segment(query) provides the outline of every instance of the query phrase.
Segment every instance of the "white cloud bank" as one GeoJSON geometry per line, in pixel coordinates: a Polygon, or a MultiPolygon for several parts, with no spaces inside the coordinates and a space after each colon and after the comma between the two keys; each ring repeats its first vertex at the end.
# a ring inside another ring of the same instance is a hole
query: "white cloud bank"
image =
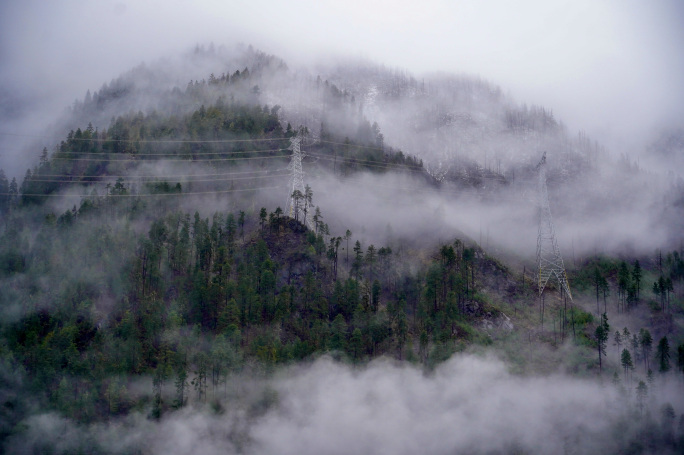
{"type": "MultiPolygon", "coordinates": [[[[357,370],[323,357],[306,368],[299,366],[283,373],[266,387],[276,396],[275,404],[264,414],[250,416],[239,403],[228,403],[226,414],[219,415],[188,409],[167,415],[159,422],[148,420],[138,414],[119,422],[82,427],[52,415],[43,415],[29,419],[27,432],[15,437],[9,447],[51,447],[62,450],[93,445],[106,452],[119,453],[135,449],[150,454],[177,454],[186,453],[333,454],[574,453],[620,453],[645,424],[650,424],[650,438],[659,430],[660,422],[638,417],[633,398],[622,395],[611,385],[603,385],[597,381],[554,375],[543,377],[523,377],[510,375],[501,360],[458,354],[429,375],[412,366],[379,360],[357,370]]],[[[671,402],[679,416],[682,394],[660,383],[658,398],[647,398],[656,418],[664,397],[671,402]]]]}

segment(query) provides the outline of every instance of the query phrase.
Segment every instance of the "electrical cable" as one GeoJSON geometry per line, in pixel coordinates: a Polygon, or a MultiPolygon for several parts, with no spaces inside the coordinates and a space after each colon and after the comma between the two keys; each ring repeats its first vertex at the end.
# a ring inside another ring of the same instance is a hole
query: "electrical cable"
{"type": "MultiPolygon", "coordinates": [[[[76,138],[72,137],[66,141],[81,141],[104,142],[125,142],[148,143],[232,143],[247,142],[270,141],[286,140],[290,138],[287,137],[275,138],[245,139],[218,139],[214,140],[192,139],[176,139],[163,140],[153,139],[124,139],[102,138],[76,138]]],[[[0,135],[22,137],[26,137],[48,139],[54,141],[58,141],[65,142],[63,140],[48,136],[32,135],[13,133],[4,133],[0,132],[0,135]]]]}
{"type": "MultiPolygon", "coordinates": [[[[201,163],[205,162],[209,163],[214,162],[223,162],[228,161],[269,159],[288,158],[288,155],[277,155],[273,156],[242,157],[228,158],[210,158],[197,160],[177,158],[172,158],[161,160],[143,160],[132,158],[125,159],[79,158],[54,158],[54,162],[63,161],[73,161],[96,162],[102,161],[113,162],[134,162],[143,163],[147,161],[152,162],[160,161],[173,162],[201,163]]],[[[288,149],[280,149],[284,151],[288,149]]]]}
{"type": "MultiPolygon", "coordinates": [[[[279,186],[262,187],[235,189],[191,192],[169,193],[137,194],[113,194],[98,196],[103,198],[110,197],[136,197],[179,196],[214,194],[219,194],[239,192],[245,192],[261,190],[285,188],[287,185],[277,185],[279,186]]],[[[47,194],[34,194],[30,193],[18,195],[10,193],[0,193],[0,195],[7,196],[46,197],[71,197],[86,198],[93,197],[92,195],[84,194],[57,194],[53,193],[47,194]]]]}
{"type": "MultiPolygon", "coordinates": [[[[286,167],[284,168],[249,171],[244,171],[223,173],[201,174],[170,174],[161,176],[159,175],[116,175],[108,174],[104,175],[98,174],[83,174],[78,177],[82,178],[120,178],[124,179],[133,177],[140,178],[156,178],[177,179],[187,177],[199,177],[222,176],[253,174],[284,171],[289,169],[286,167]]],[[[38,174],[38,176],[43,177],[68,178],[74,176],[71,174],[38,174]]]]}
{"type": "MultiPolygon", "coordinates": [[[[274,174],[254,176],[232,177],[201,179],[171,179],[174,180],[180,180],[183,182],[191,183],[198,182],[218,182],[238,180],[263,179],[266,178],[290,176],[288,172],[287,174],[274,174]]],[[[85,178],[71,180],[61,179],[39,179],[31,178],[30,182],[41,182],[64,183],[99,183],[92,180],[92,177],[83,177],[85,178]]],[[[168,180],[167,176],[157,176],[153,177],[149,177],[145,178],[152,180],[148,183],[160,182],[168,180]]],[[[137,178],[134,175],[123,180],[123,183],[130,182],[138,182],[144,178],[137,178]]]]}

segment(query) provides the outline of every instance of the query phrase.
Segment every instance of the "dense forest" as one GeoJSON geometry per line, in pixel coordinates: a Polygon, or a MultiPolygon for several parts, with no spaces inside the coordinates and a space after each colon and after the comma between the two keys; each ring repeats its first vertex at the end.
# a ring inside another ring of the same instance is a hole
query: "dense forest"
{"type": "MultiPolygon", "coordinates": [[[[176,105],[162,111],[121,113],[100,130],[90,123],[71,131],[51,151],[46,147],[20,182],[0,171],[0,345],[2,413],[0,439],[13,448],[20,446],[30,416],[47,411],[83,425],[110,422],[140,413],[153,422],[183,412],[183,408],[207,406],[219,415],[231,406],[230,382],[243,374],[265,379],[288,367],[328,357],[357,369],[381,357],[433,372],[456,352],[497,351],[520,376],[562,371],[578,377],[601,377],[634,403],[630,413],[642,416],[641,425],[614,449],[641,453],[661,449],[674,452],[684,447],[684,417],[668,402],[657,417],[649,415],[649,388],[661,387],[654,377],[681,382],[684,369],[683,307],[684,263],[681,251],[658,251],[655,257],[586,256],[569,274],[575,301],[551,289],[540,302],[534,270],[510,265],[486,251],[477,241],[457,233],[448,241],[420,247],[411,239],[387,237],[386,244],[365,243],[350,228],[326,224],[326,208],[316,205],[317,189],[307,186],[305,194],[289,194],[291,139],[300,136],[306,145],[306,164],[344,179],[359,175],[411,174],[437,191],[442,183],[423,168],[422,160],[386,145],[378,124],[362,118],[342,137],[328,118],[313,135],[308,127],[287,123],[280,114],[281,107],[258,104],[259,88],[247,68],[174,90],[176,105]],[[262,191],[272,189],[295,202],[293,208],[271,204],[262,191]],[[631,326],[610,326],[614,318],[631,326]]],[[[74,107],[79,116],[93,114],[121,94],[110,86],[74,107]]],[[[330,105],[352,103],[351,96],[331,83],[319,81],[330,105]]],[[[279,401],[267,392],[251,410],[260,416],[279,401]]],[[[506,118],[511,128],[523,128],[524,115],[510,112],[506,118]]],[[[547,124],[554,119],[542,109],[529,114],[547,124]]],[[[85,453],[107,453],[109,448],[79,448],[85,453]]],[[[245,431],[229,436],[244,445],[245,431]]]]}
{"type": "MultiPolygon", "coordinates": [[[[276,138],[280,144],[294,133],[281,128],[274,110],[222,105],[199,109],[172,131],[155,115],[117,118],[108,130],[98,133],[91,127],[71,133],[50,158],[45,151],[38,166],[28,172],[17,193],[3,199],[2,273],[8,285],[1,304],[8,309],[7,347],[27,372],[31,390],[44,394],[49,405],[85,420],[128,411],[130,405],[118,406],[112,390],[126,386],[118,378],[144,374],[155,376],[156,411],[186,404],[191,377],[198,399],[205,400],[209,383],[214,390],[230,371],[251,360],[266,366],[305,359],[329,351],[355,362],[382,355],[426,361],[431,338],[449,346],[440,358],[474,339],[485,339],[471,327],[466,316],[474,301],[479,312],[494,311],[477,292],[476,277],[484,266],[498,267],[480,251],[459,241],[443,246],[437,259],[415,276],[402,272],[402,253],[387,246],[361,245],[349,230],[343,236],[331,236],[320,209],[311,205],[313,191],[300,211],[314,213],[315,232],[280,209],[213,212],[211,219],[180,211],[174,198],[199,191],[222,190],[224,183],[150,181],[135,195],[121,176],[100,195],[94,192],[63,213],[43,213],[45,198],[75,184],[86,188],[155,158],[188,160],[210,153],[207,164],[221,171],[259,156],[259,148],[246,153],[241,142],[233,142],[235,149],[217,151],[202,141],[199,148],[145,142],[147,138],[196,137],[198,131],[211,131],[211,137],[276,138]],[[164,382],[175,383],[175,398],[161,402],[161,392],[164,382]],[[88,403],[74,404],[74,397],[88,397],[88,403]],[[119,165],[120,156],[133,157],[119,165]],[[418,350],[409,349],[415,339],[418,350]]],[[[420,163],[402,154],[372,154],[378,149],[365,149],[361,158],[354,154],[354,145],[347,138],[338,151],[333,143],[320,147],[321,157],[339,152],[340,173],[366,168],[378,173],[393,164],[419,169],[420,163]]],[[[284,159],[286,148],[266,157],[284,159]]],[[[228,191],[240,190],[240,183],[231,181],[228,191]]]]}

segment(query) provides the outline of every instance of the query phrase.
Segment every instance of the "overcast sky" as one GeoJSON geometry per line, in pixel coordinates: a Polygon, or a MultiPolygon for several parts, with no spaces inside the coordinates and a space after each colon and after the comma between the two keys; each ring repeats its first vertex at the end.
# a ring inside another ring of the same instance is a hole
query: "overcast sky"
{"type": "Polygon", "coordinates": [[[191,1],[170,0],[102,1],[78,0],[3,0],[0,9],[0,114],[15,116],[43,114],[49,117],[57,107],[62,107],[141,62],[158,59],[202,43],[231,44],[241,40],[296,64],[310,62],[320,55],[343,54],[368,58],[389,66],[407,69],[419,76],[422,72],[445,71],[472,73],[496,83],[520,102],[547,106],[574,131],[583,129],[615,150],[633,149],[660,125],[684,125],[684,2],[677,0],[560,0],[449,0],[215,0],[191,1]]]}

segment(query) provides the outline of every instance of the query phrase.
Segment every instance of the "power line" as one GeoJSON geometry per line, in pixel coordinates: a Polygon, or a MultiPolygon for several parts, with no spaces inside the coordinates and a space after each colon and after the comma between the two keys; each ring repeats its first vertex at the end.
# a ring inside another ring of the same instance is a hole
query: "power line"
{"type": "MultiPolygon", "coordinates": [[[[139,143],[232,143],[247,142],[270,141],[283,141],[289,139],[288,137],[275,138],[241,139],[218,139],[214,140],[198,139],[170,139],[166,140],[156,139],[124,139],[102,138],[97,137],[89,138],[67,138],[67,141],[81,141],[104,142],[125,142],[130,143],[134,142],[139,143]]],[[[63,141],[65,140],[48,136],[32,135],[12,133],[0,133],[0,135],[8,136],[25,137],[47,139],[54,141],[63,141]]]]}
{"type": "Polygon", "coordinates": [[[374,146],[369,146],[359,145],[352,143],[344,143],[332,141],[324,140],[319,140],[319,142],[323,143],[327,143],[331,144],[349,146],[347,147],[361,148],[384,151],[386,150],[385,148],[374,146]]]}
{"type": "MultiPolygon", "coordinates": [[[[231,193],[238,192],[245,192],[272,189],[279,189],[284,187],[284,185],[277,185],[279,186],[260,187],[237,189],[190,192],[170,193],[140,194],[111,194],[99,196],[97,197],[146,197],[169,196],[185,196],[192,195],[215,194],[231,193]]],[[[84,194],[57,194],[53,193],[47,194],[37,194],[30,193],[24,194],[4,193],[0,193],[0,195],[7,196],[47,197],[71,197],[86,198],[93,197],[92,195],[84,194]]]]}
{"type": "MultiPolygon", "coordinates": [[[[88,138],[72,138],[67,140],[78,141],[109,142],[142,143],[233,143],[269,141],[291,139],[292,138],[281,138],[247,139],[217,140],[164,140],[132,139],[88,138]]],[[[369,166],[382,167],[399,167],[419,170],[424,169],[419,165],[405,165],[397,163],[382,163],[378,161],[344,157],[330,158],[323,154],[307,153],[311,156],[316,156],[322,159],[329,160],[340,159],[341,161],[361,163],[369,166]]],[[[232,152],[200,152],[192,153],[193,156],[201,156],[231,154],[266,153],[290,150],[288,149],[272,149],[270,150],[236,151],[232,152]]],[[[119,159],[112,159],[108,157],[100,159],[61,157],[53,155],[50,159],[66,161],[98,161],[105,160],[113,162],[141,161],[133,158],[119,159]]],[[[351,147],[383,151],[385,148],[324,140],[318,142],[351,147]]],[[[79,155],[93,155],[98,156],[111,154],[114,152],[63,152],[79,155]]],[[[134,157],[161,156],[170,156],[166,153],[136,153],[134,157]]],[[[46,136],[30,135],[11,133],[0,133],[0,135],[6,135],[24,137],[49,138],[46,136]]],[[[209,159],[191,161],[228,161],[237,160],[234,158],[219,158],[213,159],[209,159]]],[[[188,161],[188,159],[176,158],[169,158],[164,161],[188,161]]],[[[256,157],[243,158],[246,159],[256,159],[256,157]]]]}
{"type": "MultiPolygon", "coordinates": [[[[285,174],[275,174],[251,176],[233,177],[223,177],[204,179],[195,179],[183,180],[187,183],[202,182],[218,182],[238,180],[246,180],[261,179],[275,177],[282,177],[290,175],[289,173],[285,174]]],[[[39,179],[31,178],[29,182],[42,182],[65,183],[98,183],[91,180],[93,178],[83,177],[79,179],[66,180],[62,179],[39,179]]],[[[140,177],[130,176],[122,182],[137,182],[144,178],[140,177]]],[[[163,181],[168,178],[164,176],[159,176],[155,177],[147,177],[143,179],[153,179],[158,182],[163,181]]],[[[171,179],[174,180],[181,180],[183,179],[171,179]]],[[[148,183],[155,183],[153,181],[148,183]]]]}
{"type": "MultiPolygon", "coordinates": [[[[366,160],[349,157],[334,157],[310,152],[306,155],[318,158],[325,161],[340,161],[352,164],[359,164],[366,167],[371,167],[394,170],[400,169],[411,172],[415,172],[421,174],[426,174],[430,175],[427,169],[418,165],[408,165],[397,163],[385,163],[378,161],[366,160]]],[[[494,176],[478,175],[472,177],[481,180],[487,180],[501,183],[509,181],[503,176],[494,176]]],[[[516,180],[510,180],[510,182],[528,183],[533,180],[529,180],[518,179],[516,180]]]]}
{"type": "MultiPolygon", "coordinates": [[[[245,160],[261,160],[268,159],[287,158],[287,155],[275,155],[273,156],[241,157],[229,158],[214,158],[200,159],[198,160],[194,159],[172,158],[160,160],[143,160],[132,158],[121,159],[95,158],[54,158],[53,161],[73,161],[96,162],[106,161],[109,162],[138,162],[138,163],[163,161],[170,162],[205,163],[245,160]]],[[[271,150],[270,152],[277,151],[283,151],[288,149],[271,150]]]]}
{"type": "MultiPolygon", "coordinates": [[[[464,194],[464,191],[456,191],[443,188],[436,188],[400,185],[388,185],[372,182],[363,182],[364,186],[394,190],[399,190],[414,193],[426,193],[438,195],[454,195],[459,196],[464,194]]],[[[216,190],[196,192],[176,193],[171,194],[171,195],[202,194],[241,192],[265,189],[269,189],[284,188],[284,185],[269,187],[258,187],[242,189],[224,190],[216,190]]],[[[237,180],[262,179],[272,177],[284,177],[291,174],[274,174],[255,176],[247,176],[234,178],[218,179],[194,180],[187,183],[202,182],[227,182],[233,180],[237,180]]],[[[38,197],[89,197],[89,195],[65,195],[57,193],[46,194],[28,193],[19,194],[7,193],[0,193],[7,196],[8,195],[38,197]]],[[[133,179],[128,179],[123,183],[158,183],[163,178],[168,178],[168,176],[152,176],[151,178],[158,179],[148,182],[143,182],[133,179]]],[[[128,197],[152,197],[158,195],[169,195],[165,193],[153,194],[124,195],[128,197]]],[[[74,180],[68,181],[56,181],[69,184],[76,183],[103,183],[83,180],[78,181],[74,180]]],[[[357,183],[361,183],[361,178],[355,178],[347,181],[357,183]]],[[[509,200],[519,202],[522,200],[514,197],[509,200]]],[[[125,196],[123,195],[110,195],[113,196],[125,196]]],[[[50,181],[48,180],[36,180],[39,181],[50,181]]],[[[324,193],[328,191],[323,190],[324,193]]]]}
{"type": "MultiPolygon", "coordinates": [[[[400,168],[417,172],[422,172],[426,170],[418,165],[408,165],[397,163],[386,163],[379,161],[369,160],[350,157],[333,157],[318,153],[312,153],[310,152],[306,155],[329,161],[340,161],[355,164],[360,164],[364,166],[383,168],[400,168]]],[[[132,154],[133,158],[123,158],[113,159],[103,155],[111,155],[111,153],[104,154],[102,153],[86,152],[82,153],[76,152],[65,152],[77,155],[90,155],[101,156],[101,158],[86,158],[51,156],[52,161],[82,161],[89,162],[93,161],[124,162],[136,162],[155,161],[149,160],[138,159],[138,157],[154,156],[179,156],[160,153],[161,154],[132,154]]],[[[200,162],[232,161],[262,159],[284,158],[288,155],[275,155],[273,156],[239,157],[194,159],[190,158],[166,158],[158,161],[189,162],[195,163],[200,162]]],[[[230,152],[217,152],[195,153],[192,155],[227,155],[257,153],[272,153],[290,150],[288,149],[271,149],[269,150],[261,150],[230,152]]]]}
{"type": "Polygon", "coordinates": [[[62,158],[57,155],[62,154],[86,155],[103,156],[103,159],[109,159],[108,155],[131,155],[136,157],[157,156],[167,156],[190,155],[196,156],[201,155],[201,156],[210,155],[231,155],[255,153],[262,153],[284,151],[289,149],[274,149],[260,150],[255,150],[222,151],[212,152],[184,152],[175,154],[167,153],[144,153],[122,152],[124,153],[116,152],[82,152],[68,151],[64,152],[60,151],[54,153],[50,158],[54,160],[63,159],[69,159],[69,157],[62,158]]]}
{"type": "Polygon", "coordinates": [[[332,157],[328,155],[308,152],[307,155],[328,161],[340,161],[354,164],[355,163],[366,166],[384,168],[390,167],[401,168],[416,172],[423,172],[425,169],[419,166],[406,165],[398,163],[385,163],[378,161],[359,159],[352,157],[332,157]]]}
{"type": "MultiPolygon", "coordinates": [[[[266,173],[273,172],[273,173],[289,169],[287,168],[269,169],[250,171],[243,171],[224,173],[200,174],[182,174],[154,175],[120,175],[104,174],[106,175],[98,174],[82,174],[78,177],[85,178],[121,178],[125,179],[133,177],[138,178],[156,178],[177,179],[187,177],[200,177],[223,176],[266,173]]],[[[73,174],[36,174],[41,177],[54,177],[59,178],[61,177],[66,178],[73,177],[73,174]]]]}
{"type": "MultiPolygon", "coordinates": [[[[188,143],[192,144],[205,143],[234,143],[251,142],[274,141],[282,141],[290,139],[291,137],[247,139],[217,139],[213,140],[203,139],[120,139],[93,137],[94,138],[77,138],[74,137],[66,139],[68,141],[89,142],[105,142],[128,143],[188,143]]],[[[355,148],[360,148],[372,150],[387,151],[382,147],[361,145],[353,143],[348,143],[324,140],[320,140],[316,142],[340,145],[355,148]]],[[[14,133],[0,133],[0,135],[22,137],[38,138],[64,142],[64,139],[60,139],[48,136],[20,134],[14,133]]]]}

